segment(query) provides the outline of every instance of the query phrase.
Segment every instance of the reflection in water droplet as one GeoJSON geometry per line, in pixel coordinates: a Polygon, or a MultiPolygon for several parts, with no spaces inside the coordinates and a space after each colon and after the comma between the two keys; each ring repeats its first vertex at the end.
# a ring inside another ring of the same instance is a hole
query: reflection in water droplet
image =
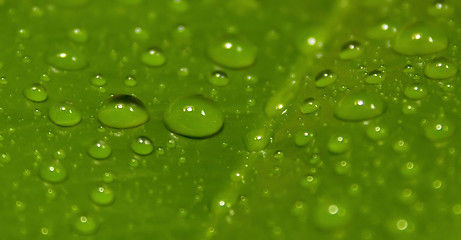
{"type": "Polygon", "coordinates": [[[337,75],[332,71],[327,69],[318,73],[315,79],[315,85],[320,88],[323,88],[331,84],[336,81],[337,77],[337,75]]]}
{"type": "Polygon", "coordinates": [[[139,126],[143,124],[149,120],[149,115],[143,103],[137,98],[133,96],[129,95],[114,95],[107,100],[98,111],[98,118],[101,123],[107,126],[114,128],[130,128],[139,126]]]}
{"type": "Polygon", "coordinates": [[[346,43],[342,46],[341,51],[339,55],[341,59],[346,60],[357,58],[361,55],[362,55],[363,51],[360,43],[356,41],[351,41],[346,43]]]}
{"type": "Polygon", "coordinates": [[[46,100],[47,100],[48,96],[47,92],[44,86],[39,83],[35,83],[25,88],[23,93],[25,97],[29,100],[33,102],[42,102],[46,100]]]}
{"type": "Polygon", "coordinates": [[[132,141],[131,146],[132,151],[139,155],[148,155],[152,153],[154,149],[154,147],[151,140],[147,137],[143,136],[137,138],[132,141]]]}
{"type": "Polygon", "coordinates": [[[342,120],[357,121],[365,120],[370,119],[377,117],[381,115],[385,112],[386,108],[385,102],[379,97],[370,93],[365,92],[356,93],[347,95],[340,100],[337,105],[334,111],[336,117],[342,120]]]}
{"type": "Polygon", "coordinates": [[[80,112],[72,103],[65,101],[67,102],[63,102],[52,105],[49,110],[49,117],[51,121],[57,125],[61,126],[66,127],[74,126],[80,123],[82,117],[80,112]]]}
{"type": "Polygon", "coordinates": [[[215,86],[224,86],[228,84],[229,82],[229,81],[228,77],[226,73],[221,71],[214,71],[209,77],[208,79],[211,84],[215,86]]]}
{"type": "Polygon", "coordinates": [[[248,151],[259,151],[265,149],[270,142],[271,140],[272,135],[272,131],[270,129],[264,128],[260,128],[249,131],[243,138],[244,144],[248,151]]]}
{"type": "Polygon", "coordinates": [[[379,70],[374,70],[369,73],[365,80],[366,83],[371,84],[377,84],[381,83],[385,80],[385,76],[384,72],[383,72],[379,70]]]}
{"type": "Polygon", "coordinates": [[[96,141],[89,146],[87,150],[89,155],[94,158],[100,160],[108,158],[111,154],[112,150],[111,148],[106,142],[102,141],[96,141]]]}
{"type": "Polygon", "coordinates": [[[457,64],[456,63],[452,61],[442,57],[437,57],[439,58],[435,58],[426,64],[424,70],[424,74],[428,77],[432,79],[445,79],[450,78],[456,75],[458,68],[457,64]]]}
{"type": "Polygon", "coordinates": [[[436,53],[441,51],[447,48],[448,44],[448,39],[446,34],[441,28],[425,22],[418,22],[411,24],[404,27],[398,32],[394,40],[393,45],[394,50],[398,53],[405,55],[422,55],[436,53]]]}
{"type": "Polygon", "coordinates": [[[54,161],[54,162],[45,163],[40,167],[39,174],[40,178],[45,181],[51,183],[60,183],[66,180],[67,178],[67,172],[65,168],[58,161],[54,161]]]}
{"type": "Polygon", "coordinates": [[[235,36],[231,36],[214,42],[209,46],[208,51],[208,56],[216,63],[225,67],[232,68],[241,68],[248,67],[254,64],[256,57],[256,47],[249,42],[241,38],[235,36]]]}
{"type": "Polygon", "coordinates": [[[310,98],[305,99],[303,103],[300,108],[301,112],[304,114],[308,114],[313,113],[319,110],[320,106],[319,107],[319,102],[314,98],[312,97],[308,97],[310,98]]]}
{"type": "Polygon", "coordinates": [[[142,63],[148,66],[153,67],[158,67],[164,65],[166,61],[166,58],[163,52],[158,49],[154,48],[153,48],[143,53],[141,57],[141,59],[142,63]]]}

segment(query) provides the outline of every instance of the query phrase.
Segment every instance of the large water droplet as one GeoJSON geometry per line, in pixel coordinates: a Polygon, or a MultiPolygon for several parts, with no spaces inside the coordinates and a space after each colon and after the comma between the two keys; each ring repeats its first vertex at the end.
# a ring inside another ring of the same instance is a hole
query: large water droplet
{"type": "Polygon", "coordinates": [[[164,114],[164,120],[166,125],[172,132],[189,137],[198,138],[208,137],[220,131],[224,123],[224,118],[222,112],[214,102],[201,96],[195,95],[193,96],[186,96],[177,98],[169,105],[164,114]]]}
{"type": "Polygon", "coordinates": [[[393,47],[395,51],[401,54],[406,55],[419,55],[430,54],[438,52],[443,50],[447,47],[448,43],[448,39],[445,32],[441,28],[437,27],[425,22],[418,22],[411,24],[404,27],[398,32],[393,43],[393,47]]]}
{"type": "Polygon", "coordinates": [[[25,88],[23,93],[26,98],[31,101],[36,102],[42,102],[46,100],[48,96],[47,92],[44,86],[39,83],[35,83],[25,88]]]}
{"type": "Polygon", "coordinates": [[[98,118],[101,123],[107,126],[115,128],[130,128],[142,125],[149,120],[149,115],[143,103],[137,98],[133,96],[129,95],[114,95],[107,100],[98,111],[98,118]]]}
{"type": "Polygon", "coordinates": [[[46,58],[47,62],[52,66],[58,69],[71,71],[80,70],[85,68],[89,65],[87,58],[83,53],[76,49],[71,47],[59,47],[54,49],[53,49],[47,53],[46,58]]]}
{"type": "Polygon", "coordinates": [[[347,95],[340,100],[337,105],[334,111],[336,117],[343,120],[357,121],[371,119],[377,117],[381,115],[385,112],[386,108],[385,102],[379,97],[373,94],[365,92],[358,93],[352,94],[347,95]]]}
{"type": "Polygon", "coordinates": [[[248,151],[259,151],[265,149],[271,140],[272,132],[270,129],[264,128],[260,128],[252,130],[245,135],[243,140],[244,144],[248,151]]]}
{"type": "Polygon", "coordinates": [[[73,126],[78,124],[81,120],[81,114],[79,110],[75,108],[72,103],[65,101],[67,102],[63,102],[52,105],[49,110],[49,117],[51,121],[57,125],[67,127],[73,126]]]}
{"type": "Polygon", "coordinates": [[[424,70],[424,74],[428,77],[434,79],[446,79],[455,76],[457,72],[458,68],[457,64],[454,62],[443,57],[437,57],[439,58],[435,58],[426,64],[424,70]]]}
{"type": "Polygon", "coordinates": [[[215,42],[210,45],[208,49],[208,54],[211,59],[216,63],[225,67],[232,68],[241,68],[248,67],[254,64],[256,57],[256,47],[249,42],[241,38],[234,36],[232,36],[215,42]]]}

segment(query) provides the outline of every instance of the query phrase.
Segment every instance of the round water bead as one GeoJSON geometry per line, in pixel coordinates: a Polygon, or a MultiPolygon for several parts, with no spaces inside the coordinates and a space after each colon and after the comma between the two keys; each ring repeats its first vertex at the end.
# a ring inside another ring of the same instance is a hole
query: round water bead
{"type": "Polygon", "coordinates": [[[411,84],[405,88],[404,93],[405,96],[410,99],[414,100],[418,100],[423,98],[427,95],[427,91],[424,85],[420,83],[413,83],[411,84]]]}
{"type": "Polygon", "coordinates": [[[139,155],[148,155],[152,153],[154,149],[154,147],[152,142],[149,137],[142,136],[133,140],[131,144],[131,148],[133,152],[139,155]]]}
{"type": "Polygon", "coordinates": [[[152,48],[145,52],[141,55],[141,59],[142,63],[148,66],[153,67],[158,67],[164,65],[166,61],[166,58],[163,52],[158,49],[154,48],[152,48]]]}
{"type": "Polygon", "coordinates": [[[328,149],[331,153],[337,154],[341,154],[349,150],[351,146],[349,145],[351,145],[349,137],[342,135],[333,135],[335,136],[331,136],[329,140],[327,145],[328,149]]]}
{"type": "Polygon", "coordinates": [[[223,126],[224,122],[224,117],[221,111],[213,101],[202,96],[196,95],[188,96],[179,97],[172,102],[167,108],[164,114],[164,121],[167,127],[173,132],[188,137],[199,138],[208,137],[219,132],[223,126]]]}
{"type": "Polygon", "coordinates": [[[393,42],[393,47],[396,52],[405,55],[420,55],[431,54],[439,52],[447,48],[448,44],[448,39],[446,33],[439,27],[433,25],[426,22],[417,22],[412,24],[404,26],[397,34],[393,42]]]}
{"type": "Polygon", "coordinates": [[[55,162],[51,162],[43,164],[40,168],[39,173],[40,178],[45,181],[51,183],[60,183],[66,180],[67,178],[67,172],[65,168],[57,161],[53,161],[55,162]]]}
{"type": "Polygon", "coordinates": [[[71,47],[57,47],[48,52],[46,56],[46,61],[52,66],[58,69],[70,71],[74,71],[83,69],[87,67],[89,63],[87,57],[83,53],[76,49],[71,47]]]}
{"type": "Polygon", "coordinates": [[[99,225],[96,219],[90,216],[84,215],[83,216],[79,216],[73,223],[73,226],[76,231],[80,234],[85,235],[91,235],[95,233],[98,229],[99,225]]]}
{"type": "Polygon", "coordinates": [[[308,114],[313,113],[319,110],[320,106],[318,101],[314,98],[312,97],[308,97],[310,98],[306,98],[300,107],[300,111],[304,114],[308,114]]]}
{"type": "Polygon", "coordinates": [[[365,92],[360,92],[347,95],[341,99],[339,101],[334,111],[336,117],[342,120],[355,121],[359,121],[371,119],[377,117],[381,115],[385,112],[386,108],[385,102],[379,97],[373,94],[365,92]]]}
{"type": "Polygon", "coordinates": [[[372,70],[365,79],[365,82],[369,84],[377,84],[381,83],[385,80],[385,76],[384,72],[383,72],[379,70],[372,70]]]}
{"type": "Polygon", "coordinates": [[[106,206],[110,205],[114,202],[115,198],[115,194],[114,193],[110,188],[102,186],[100,186],[98,187],[93,189],[90,194],[90,199],[96,204],[102,206],[106,206]]]}
{"type": "Polygon", "coordinates": [[[363,51],[360,43],[356,41],[349,41],[342,46],[341,51],[339,55],[341,59],[346,60],[357,58],[361,55],[362,55],[363,51]]]}
{"type": "Polygon", "coordinates": [[[100,160],[108,158],[111,154],[112,150],[111,148],[106,142],[102,141],[96,141],[89,146],[87,151],[90,156],[96,159],[100,160]]]}
{"type": "Polygon", "coordinates": [[[244,68],[253,65],[256,59],[256,47],[249,42],[239,37],[233,36],[229,36],[231,37],[224,38],[214,42],[209,46],[208,51],[208,56],[216,63],[225,67],[232,68],[244,68]]]}
{"type": "Polygon", "coordinates": [[[295,133],[294,137],[294,141],[296,145],[296,146],[300,147],[305,146],[314,141],[314,135],[312,132],[306,131],[299,131],[295,133]]]}
{"type": "Polygon", "coordinates": [[[224,86],[228,84],[229,83],[229,79],[226,73],[221,71],[214,71],[209,77],[208,79],[211,84],[215,86],[224,86]]]}
{"type": "Polygon", "coordinates": [[[315,209],[314,213],[314,217],[315,223],[319,228],[326,230],[333,230],[344,227],[351,221],[351,215],[345,205],[340,204],[327,202],[322,200],[315,209]]]}
{"type": "Polygon", "coordinates": [[[336,73],[328,69],[318,73],[315,79],[315,85],[320,88],[322,88],[326,87],[336,81],[337,77],[336,73]]]}
{"type": "Polygon", "coordinates": [[[29,100],[33,102],[42,102],[46,100],[47,100],[48,96],[47,92],[45,88],[42,84],[38,83],[35,83],[25,88],[23,92],[24,96],[29,100]]]}
{"type": "Polygon", "coordinates": [[[114,95],[109,98],[101,107],[98,112],[98,118],[101,123],[107,126],[114,128],[118,128],[122,129],[135,127],[143,124],[149,120],[149,115],[143,103],[137,98],[133,96],[129,95],[114,95]]]}
{"type": "Polygon", "coordinates": [[[272,131],[270,129],[264,128],[260,128],[249,131],[243,138],[244,144],[248,151],[259,151],[265,149],[270,142],[271,140],[272,135],[272,131]]]}
{"type": "Polygon", "coordinates": [[[427,126],[425,128],[425,134],[428,139],[435,142],[444,141],[450,138],[450,137],[454,135],[455,129],[455,125],[449,120],[444,118],[440,118],[440,119],[433,121],[429,122],[427,126]]]}
{"type": "Polygon", "coordinates": [[[72,103],[65,101],[67,102],[63,102],[52,105],[49,110],[49,117],[52,122],[57,125],[67,127],[74,126],[81,122],[81,114],[79,110],[75,108],[72,103]]]}
{"type": "Polygon", "coordinates": [[[424,68],[424,73],[428,78],[435,79],[445,79],[450,78],[456,75],[458,68],[457,64],[454,62],[443,57],[437,57],[439,58],[435,58],[426,64],[424,68]]]}

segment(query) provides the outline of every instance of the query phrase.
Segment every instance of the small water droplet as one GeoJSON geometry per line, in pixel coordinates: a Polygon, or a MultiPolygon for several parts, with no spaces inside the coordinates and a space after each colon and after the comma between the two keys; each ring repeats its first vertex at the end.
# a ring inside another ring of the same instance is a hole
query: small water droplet
{"type": "Polygon", "coordinates": [[[377,84],[381,83],[385,80],[385,76],[384,72],[383,72],[379,70],[374,70],[369,73],[368,74],[365,80],[366,83],[371,84],[377,84]]]}
{"type": "Polygon", "coordinates": [[[90,199],[96,204],[102,206],[106,206],[110,205],[114,202],[115,198],[115,195],[113,191],[109,188],[105,186],[100,186],[93,189],[90,194],[90,199]]]}
{"type": "Polygon", "coordinates": [[[89,64],[87,57],[83,53],[76,49],[71,47],[58,47],[53,49],[47,53],[46,58],[47,62],[52,66],[58,69],[70,71],[74,71],[79,70],[86,68],[89,64]]]}
{"type": "Polygon", "coordinates": [[[314,98],[312,97],[308,97],[310,98],[306,98],[300,108],[301,112],[304,114],[308,114],[313,113],[319,110],[320,106],[318,101],[314,98]]]}
{"type": "Polygon", "coordinates": [[[424,85],[420,83],[413,83],[411,84],[405,88],[404,93],[405,96],[410,99],[417,100],[424,98],[427,94],[427,91],[424,85]]]}
{"type": "Polygon", "coordinates": [[[98,230],[99,226],[99,225],[96,219],[90,216],[85,215],[81,215],[83,216],[80,216],[74,220],[73,225],[74,229],[80,234],[85,235],[91,235],[93,234],[98,230]]]}
{"type": "Polygon", "coordinates": [[[158,49],[154,48],[152,48],[142,54],[141,59],[142,63],[148,66],[153,67],[158,67],[164,65],[166,62],[166,58],[163,52],[158,49]]]}
{"type": "Polygon", "coordinates": [[[456,75],[458,68],[457,64],[454,62],[443,57],[437,57],[439,58],[435,58],[426,64],[424,68],[424,73],[428,78],[435,79],[445,79],[450,78],[456,75]]]}
{"type": "Polygon", "coordinates": [[[312,132],[306,131],[300,131],[295,133],[294,138],[295,144],[300,147],[305,146],[312,142],[313,142],[314,138],[314,134],[312,132]]]}
{"type": "Polygon", "coordinates": [[[40,178],[45,181],[51,183],[60,183],[66,180],[67,178],[67,170],[61,165],[59,161],[54,161],[52,162],[45,163],[40,167],[39,174],[40,178]]]}
{"type": "Polygon", "coordinates": [[[90,156],[98,160],[102,160],[107,158],[111,155],[112,151],[111,147],[105,141],[99,140],[93,143],[88,147],[87,151],[90,156]]]}
{"type": "Polygon", "coordinates": [[[96,86],[100,87],[105,85],[106,84],[106,80],[102,75],[98,74],[96,75],[91,79],[91,83],[95,86],[96,86]]]}
{"type": "Polygon", "coordinates": [[[362,55],[363,52],[361,44],[357,41],[349,41],[342,46],[341,51],[339,55],[341,59],[346,60],[357,58],[362,55]]]}
{"type": "Polygon", "coordinates": [[[349,209],[345,206],[341,204],[332,202],[321,201],[315,209],[314,216],[315,224],[320,228],[326,230],[333,230],[344,227],[350,222],[351,218],[351,213],[349,213],[349,209]]]}
{"type": "Polygon", "coordinates": [[[366,133],[369,138],[373,140],[380,140],[388,136],[389,135],[389,131],[387,127],[381,124],[372,124],[367,127],[366,133]]]}
{"type": "Polygon", "coordinates": [[[229,79],[226,73],[221,71],[216,71],[212,72],[208,79],[211,84],[215,86],[225,86],[229,83],[229,79]]]}
{"type": "Polygon", "coordinates": [[[349,150],[351,146],[350,139],[349,137],[341,134],[342,135],[335,135],[331,136],[329,140],[327,145],[328,149],[331,153],[337,154],[341,154],[349,150]]]}
{"type": "Polygon", "coordinates": [[[88,39],[88,33],[86,30],[79,28],[73,28],[69,33],[69,38],[73,41],[79,43],[83,43],[87,41],[88,39]]]}
{"type": "Polygon", "coordinates": [[[260,128],[249,131],[243,138],[244,144],[248,151],[259,151],[265,149],[270,142],[271,140],[272,135],[272,131],[270,129],[264,128],[260,128]]]}

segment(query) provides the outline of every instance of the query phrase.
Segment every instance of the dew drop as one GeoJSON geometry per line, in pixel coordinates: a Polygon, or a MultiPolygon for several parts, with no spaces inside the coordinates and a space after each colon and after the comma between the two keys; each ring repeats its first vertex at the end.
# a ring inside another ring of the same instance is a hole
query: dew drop
{"type": "Polygon", "coordinates": [[[440,119],[433,121],[429,122],[425,128],[425,134],[428,139],[435,142],[445,141],[446,140],[453,136],[455,131],[455,127],[453,123],[449,120],[444,118],[440,118],[440,119]]]}
{"type": "Polygon", "coordinates": [[[152,48],[145,52],[141,55],[141,59],[142,63],[150,67],[158,67],[164,65],[166,62],[166,58],[163,52],[158,49],[154,48],[152,48]]]}
{"type": "Polygon", "coordinates": [[[47,53],[46,58],[47,62],[52,66],[58,69],[70,71],[74,71],[79,70],[86,68],[89,64],[87,58],[83,53],[76,49],[69,47],[60,47],[53,49],[47,53]]]}
{"type": "Polygon", "coordinates": [[[255,151],[260,151],[266,148],[269,143],[270,143],[272,135],[272,131],[270,129],[264,128],[260,128],[252,130],[245,134],[244,139],[243,137],[244,144],[248,151],[252,152],[255,151]]]}
{"type": "Polygon", "coordinates": [[[98,187],[93,189],[90,194],[90,199],[96,204],[102,206],[106,206],[110,205],[114,202],[115,198],[115,194],[114,193],[110,188],[102,186],[100,186],[98,187]]]}
{"type": "Polygon", "coordinates": [[[130,32],[131,37],[135,40],[142,41],[147,40],[149,38],[149,34],[142,28],[140,27],[136,27],[130,32]]]}
{"type": "Polygon", "coordinates": [[[78,218],[74,220],[73,225],[74,229],[80,234],[85,235],[91,235],[95,233],[98,229],[99,225],[95,218],[94,218],[90,216],[82,215],[84,216],[79,216],[78,218]]]}
{"type": "Polygon", "coordinates": [[[86,30],[78,28],[75,28],[70,31],[68,35],[71,40],[78,43],[83,43],[87,41],[88,39],[88,34],[86,30]]]}
{"type": "Polygon", "coordinates": [[[422,55],[436,53],[441,51],[447,48],[448,44],[448,39],[445,32],[440,28],[425,22],[418,22],[411,24],[404,27],[398,32],[394,40],[393,45],[394,50],[398,53],[405,55],[422,55]]]}
{"type": "Polygon", "coordinates": [[[351,219],[351,215],[346,207],[340,204],[321,201],[315,209],[314,218],[316,225],[320,228],[324,230],[333,230],[344,227],[349,223],[351,219]]]}
{"type": "Polygon", "coordinates": [[[209,77],[208,79],[211,84],[215,86],[225,86],[229,83],[229,79],[226,73],[221,71],[214,71],[209,77]]]}
{"type": "Polygon", "coordinates": [[[313,26],[312,26],[300,31],[296,38],[296,44],[298,48],[303,54],[307,55],[311,55],[316,53],[319,52],[322,48],[326,39],[325,38],[325,31],[317,27],[313,26]]]}
{"type": "Polygon", "coordinates": [[[336,117],[342,120],[351,121],[360,121],[375,118],[381,115],[385,112],[386,108],[385,102],[379,97],[370,93],[364,92],[352,94],[347,95],[340,100],[337,105],[334,111],[336,117]]]}
{"type": "Polygon", "coordinates": [[[300,108],[300,111],[304,114],[310,114],[315,112],[319,110],[320,106],[318,101],[314,98],[312,97],[308,97],[310,98],[306,98],[300,108]]]}
{"type": "Polygon", "coordinates": [[[95,75],[91,80],[91,83],[95,86],[96,86],[100,87],[105,85],[106,84],[106,80],[103,76],[98,74],[99,75],[95,75]]]}
{"type": "Polygon", "coordinates": [[[168,129],[173,132],[185,136],[195,138],[202,138],[211,136],[219,132],[223,126],[224,122],[224,117],[221,111],[215,103],[211,100],[201,96],[195,95],[191,96],[177,97],[167,108],[164,114],[164,121],[168,129]]]}
{"type": "Polygon", "coordinates": [[[66,180],[67,178],[67,172],[65,168],[57,161],[53,161],[55,162],[49,162],[44,164],[40,167],[39,174],[40,178],[45,181],[51,183],[60,183],[66,180]]]}
{"type": "Polygon", "coordinates": [[[23,92],[24,96],[29,100],[33,102],[42,102],[46,100],[47,100],[48,96],[47,92],[45,88],[42,84],[38,83],[35,83],[25,88],[23,92]]]}
{"type": "Polygon", "coordinates": [[[64,102],[58,103],[51,106],[49,110],[49,117],[51,121],[55,124],[59,126],[67,127],[74,126],[81,122],[82,117],[80,111],[70,102],[66,101],[64,102]]]}
{"type": "Polygon", "coordinates": [[[108,158],[111,155],[112,151],[111,147],[105,142],[101,140],[98,140],[90,145],[87,150],[88,154],[95,159],[100,160],[108,158]]]}
{"type": "Polygon", "coordinates": [[[98,112],[98,118],[101,123],[109,127],[122,129],[135,127],[143,124],[149,120],[149,115],[143,103],[137,98],[133,96],[129,95],[114,95],[104,102],[98,112]]]}
{"type": "Polygon", "coordinates": [[[231,36],[212,43],[209,47],[207,52],[211,60],[220,65],[224,67],[233,68],[244,68],[253,65],[256,59],[256,47],[248,41],[236,36],[231,36]]]}
{"type": "Polygon", "coordinates": [[[413,83],[406,87],[404,91],[404,95],[408,98],[414,100],[418,100],[423,98],[427,95],[427,91],[423,84],[417,83],[413,83]]]}
{"type": "Polygon", "coordinates": [[[435,58],[426,64],[424,68],[424,73],[428,78],[435,79],[445,79],[450,78],[456,75],[458,68],[457,64],[454,62],[443,57],[437,57],[439,58],[435,58]]]}
{"type": "Polygon", "coordinates": [[[365,80],[366,83],[371,84],[377,84],[381,83],[385,80],[385,76],[384,72],[383,72],[379,70],[374,70],[369,73],[365,80]]]}
{"type": "Polygon", "coordinates": [[[124,84],[129,87],[133,87],[137,85],[137,82],[135,78],[131,76],[129,76],[124,80],[124,84]]]}
{"type": "Polygon", "coordinates": [[[276,91],[268,100],[265,107],[265,112],[267,116],[271,118],[277,116],[285,114],[287,111],[289,106],[294,98],[296,97],[299,90],[300,81],[293,78],[295,76],[291,76],[287,83],[281,88],[276,91]]]}
{"type": "Polygon", "coordinates": [[[331,136],[329,140],[327,145],[328,149],[331,153],[337,154],[341,154],[346,152],[346,151],[350,150],[351,145],[349,137],[348,137],[344,135],[333,135],[335,136],[331,136]]]}
{"type": "Polygon", "coordinates": [[[318,73],[315,79],[315,84],[318,88],[322,88],[326,87],[336,81],[337,77],[337,75],[332,71],[327,69],[318,73]]]}
{"type": "Polygon", "coordinates": [[[139,155],[148,155],[152,153],[154,149],[153,143],[152,142],[148,137],[142,136],[133,140],[131,144],[131,148],[133,152],[139,155]]]}
{"type": "Polygon", "coordinates": [[[389,131],[387,127],[383,125],[379,124],[372,124],[367,127],[366,133],[369,138],[373,140],[380,140],[388,136],[389,135],[389,131]]]}
{"type": "Polygon", "coordinates": [[[295,133],[294,137],[294,141],[296,145],[296,146],[300,147],[305,146],[314,141],[314,135],[312,132],[306,131],[299,131],[295,133]]]}
{"type": "Polygon", "coordinates": [[[342,46],[341,51],[339,55],[341,59],[346,60],[357,58],[362,55],[363,51],[360,43],[356,41],[349,41],[342,46]]]}

